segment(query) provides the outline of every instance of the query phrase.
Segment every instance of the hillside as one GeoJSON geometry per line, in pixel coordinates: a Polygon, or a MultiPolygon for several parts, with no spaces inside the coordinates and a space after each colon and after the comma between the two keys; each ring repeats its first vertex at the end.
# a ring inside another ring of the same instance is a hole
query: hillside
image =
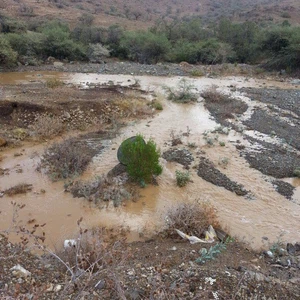
{"type": "Polygon", "coordinates": [[[119,24],[128,29],[144,29],[154,24],[156,20],[163,18],[169,20],[191,16],[201,16],[205,22],[209,22],[217,20],[222,17],[226,17],[236,21],[244,21],[248,20],[260,22],[269,22],[280,23],[286,20],[295,25],[300,23],[300,2],[296,0],[255,0],[251,1],[245,0],[187,0],[183,1],[177,0],[130,0],[126,1],[118,0],[51,0],[2,0],[0,4],[0,11],[7,15],[15,17],[24,20],[30,20],[35,23],[41,20],[56,18],[67,20],[73,26],[84,16],[95,25],[106,27],[113,24],[119,24]]]}

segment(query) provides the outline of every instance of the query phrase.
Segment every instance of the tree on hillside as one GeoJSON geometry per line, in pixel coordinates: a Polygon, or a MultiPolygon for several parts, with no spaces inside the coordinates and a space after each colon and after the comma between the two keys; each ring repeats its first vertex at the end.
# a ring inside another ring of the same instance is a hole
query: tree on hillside
{"type": "Polygon", "coordinates": [[[167,38],[163,35],[157,35],[151,32],[143,32],[126,32],[124,36],[121,41],[121,45],[123,49],[127,52],[127,57],[135,61],[148,64],[151,63],[156,63],[160,60],[164,59],[170,48],[170,44],[167,38]]]}
{"type": "Polygon", "coordinates": [[[0,65],[3,66],[11,66],[15,64],[16,64],[17,54],[11,47],[9,43],[4,36],[5,35],[0,35],[0,65]]]}

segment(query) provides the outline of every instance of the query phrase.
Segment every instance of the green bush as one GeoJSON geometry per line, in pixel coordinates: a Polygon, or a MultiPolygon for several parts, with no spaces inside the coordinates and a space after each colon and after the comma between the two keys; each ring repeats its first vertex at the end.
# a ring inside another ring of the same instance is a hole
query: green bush
{"type": "Polygon", "coordinates": [[[44,36],[40,33],[33,32],[30,32],[21,34],[14,33],[10,33],[5,35],[13,50],[17,52],[19,56],[34,56],[34,57],[43,55],[42,54],[42,50],[43,46],[42,47],[43,38],[44,36]]]}
{"type": "Polygon", "coordinates": [[[190,63],[196,63],[197,61],[197,44],[193,42],[189,42],[185,40],[178,40],[172,48],[169,55],[169,59],[174,62],[178,62],[179,63],[184,61],[190,63]]]}
{"type": "Polygon", "coordinates": [[[143,135],[138,135],[134,141],[128,141],[122,144],[122,153],[125,158],[126,156],[126,168],[129,175],[132,179],[138,182],[143,183],[151,182],[153,175],[160,175],[162,172],[162,167],[159,162],[160,153],[155,143],[151,138],[146,144],[142,136],[143,135]]]}
{"type": "Polygon", "coordinates": [[[176,170],[175,175],[176,173],[176,180],[177,186],[182,187],[184,187],[190,180],[190,174],[187,170],[186,172],[182,171],[176,170]]]}
{"type": "Polygon", "coordinates": [[[11,47],[4,35],[0,35],[0,66],[3,66],[1,65],[8,67],[13,66],[15,63],[16,65],[17,58],[17,54],[11,47]]]}
{"type": "Polygon", "coordinates": [[[137,32],[126,32],[123,37],[121,41],[121,46],[127,52],[127,57],[132,60],[141,63],[145,63],[147,64],[152,63],[156,63],[161,60],[164,60],[170,48],[170,44],[168,40],[164,35],[160,35],[149,32],[144,32],[141,31],[137,32]]]}
{"type": "Polygon", "coordinates": [[[43,48],[43,52],[47,57],[52,56],[59,59],[64,59],[66,58],[72,60],[86,60],[86,47],[82,44],[72,40],[71,36],[70,31],[67,25],[56,22],[50,22],[41,30],[44,35],[43,48]]]}
{"type": "Polygon", "coordinates": [[[297,167],[294,171],[294,175],[299,178],[300,178],[300,167],[297,167]]]}

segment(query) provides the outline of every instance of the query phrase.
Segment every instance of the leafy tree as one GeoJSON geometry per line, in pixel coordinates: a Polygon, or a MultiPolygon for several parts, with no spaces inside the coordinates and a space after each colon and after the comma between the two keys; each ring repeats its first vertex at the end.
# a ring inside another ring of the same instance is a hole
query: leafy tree
{"type": "Polygon", "coordinates": [[[26,32],[26,27],[25,23],[12,18],[8,17],[4,15],[0,14],[0,32],[7,33],[17,33],[26,32]]]}
{"type": "Polygon", "coordinates": [[[126,159],[126,168],[129,175],[132,179],[136,181],[141,183],[146,182],[151,182],[153,175],[160,175],[162,172],[162,167],[159,162],[160,153],[154,141],[151,138],[146,144],[142,135],[138,135],[133,142],[129,140],[125,141],[121,146],[122,154],[126,159]]]}
{"type": "Polygon", "coordinates": [[[1,34],[0,37],[0,65],[7,66],[9,66],[8,67],[13,65],[16,64],[17,57],[17,53],[12,49],[9,43],[6,39],[4,35],[1,34]]]}
{"type": "Polygon", "coordinates": [[[33,32],[29,32],[24,34],[10,33],[5,35],[9,43],[13,49],[17,52],[18,52],[19,57],[20,55],[27,56],[38,56],[42,55],[42,51],[43,45],[42,47],[43,35],[40,33],[33,32]]]}
{"type": "Polygon", "coordinates": [[[43,43],[44,47],[43,50],[46,55],[55,57],[61,59],[67,58],[73,60],[82,60],[86,59],[86,49],[83,45],[72,40],[70,35],[70,31],[67,25],[61,23],[55,22],[50,22],[41,30],[44,35],[44,39],[43,43]]]}
{"type": "Polygon", "coordinates": [[[178,63],[184,61],[190,63],[196,63],[198,59],[197,53],[198,47],[197,43],[189,42],[185,40],[179,40],[172,48],[170,52],[169,58],[171,61],[178,62],[178,63]]]}
{"type": "Polygon", "coordinates": [[[197,52],[197,57],[198,55],[197,61],[199,61],[205,64],[214,64],[219,63],[232,62],[233,61],[235,57],[235,53],[234,52],[229,44],[220,42],[215,39],[210,39],[200,44],[200,48],[197,52]]]}
{"type": "Polygon", "coordinates": [[[160,60],[163,60],[166,56],[170,48],[170,44],[168,40],[164,35],[156,34],[149,32],[145,32],[140,31],[136,32],[126,32],[121,42],[121,46],[124,48],[127,53],[127,57],[132,60],[142,63],[156,63],[160,60]]]}
{"type": "Polygon", "coordinates": [[[249,22],[245,22],[240,24],[234,23],[226,19],[221,20],[217,29],[217,37],[220,41],[225,42],[232,46],[232,49],[235,51],[237,60],[243,63],[248,63],[255,62],[259,55],[258,43],[259,37],[261,33],[259,27],[255,23],[249,22]]]}

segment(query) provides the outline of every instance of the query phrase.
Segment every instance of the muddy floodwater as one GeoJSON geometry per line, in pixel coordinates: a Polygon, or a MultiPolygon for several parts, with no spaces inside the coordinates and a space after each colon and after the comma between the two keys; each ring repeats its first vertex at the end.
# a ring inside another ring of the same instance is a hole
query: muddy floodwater
{"type": "MultiPolygon", "coordinates": [[[[283,179],[297,188],[291,200],[279,194],[270,181],[259,171],[250,167],[246,160],[240,156],[234,144],[237,141],[244,141],[241,133],[231,130],[229,135],[219,135],[219,141],[224,142],[225,146],[216,145],[212,147],[207,144],[203,133],[212,130],[218,125],[211,117],[200,96],[198,103],[183,105],[173,103],[165,99],[163,86],[176,87],[181,78],[177,77],[161,77],[120,75],[78,74],[47,72],[34,72],[32,73],[10,73],[0,74],[1,85],[44,81],[48,78],[57,78],[71,84],[87,88],[91,85],[112,82],[125,87],[137,79],[143,90],[148,92],[150,97],[154,92],[158,95],[164,107],[162,111],[147,119],[132,122],[122,129],[117,137],[108,141],[108,145],[103,152],[94,158],[88,169],[82,176],[85,181],[110,171],[117,163],[117,149],[123,140],[138,133],[143,134],[146,139],[153,138],[163,153],[170,148],[171,131],[179,134],[189,131],[183,138],[184,145],[195,144],[196,148],[190,149],[195,159],[190,170],[192,182],[182,189],[175,185],[175,170],[183,170],[181,165],[161,159],[163,173],[158,179],[158,186],[148,186],[140,191],[142,197],[136,202],[127,201],[119,208],[110,207],[100,210],[83,199],[73,198],[71,194],[64,192],[64,183],[52,183],[46,176],[36,171],[40,156],[51,141],[40,144],[25,144],[20,148],[5,150],[1,152],[3,159],[0,163],[1,169],[8,169],[8,173],[0,177],[0,190],[4,190],[19,183],[29,183],[33,185],[33,190],[25,195],[12,197],[4,196],[0,199],[0,209],[1,213],[0,230],[8,229],[12,220],[12,201],[27,204],[19,213],[18,222],[25,224],[33,222],[41,224],[46,223],[45,229],[48,246],[60,247],[63,240],[74,237],[77,232],[77,220],[82,216],[84,226],[88,228],[95,226],[110,226],[121,225],[130,229],[129,241],[139,239],[145,233],[150,234],[162,227],[167,209],[176,203],[187,202],[209,202],[215,207],[221,223],[232,236],[236,236],[257,249],[269,242],[276,241],[281,234],[286,241],[295,242],[299,241],[300,223],[300,179],[289,178],[283,179]],[[220,159],[227,158],[228,164],[221,171],[231,179],[241,184],[250,192],[250,196],[240,196],[206,181],[199,177],[196,169],[202,152],[217,166],[220,159]]],[[[228,94],[231,88],[253,87],[286,88],[294,88],[292,84],[273,81],[239,77],[230,77],[226,78],[198,78],[188,79],[199,93],[214,84],[228,94]]],[[[244,101],[248,101],[245,96],[235,92],[235,96],[241,97],[244,101]]],[[[247,114],[257,103],[253,102],[247,114]]]]}

